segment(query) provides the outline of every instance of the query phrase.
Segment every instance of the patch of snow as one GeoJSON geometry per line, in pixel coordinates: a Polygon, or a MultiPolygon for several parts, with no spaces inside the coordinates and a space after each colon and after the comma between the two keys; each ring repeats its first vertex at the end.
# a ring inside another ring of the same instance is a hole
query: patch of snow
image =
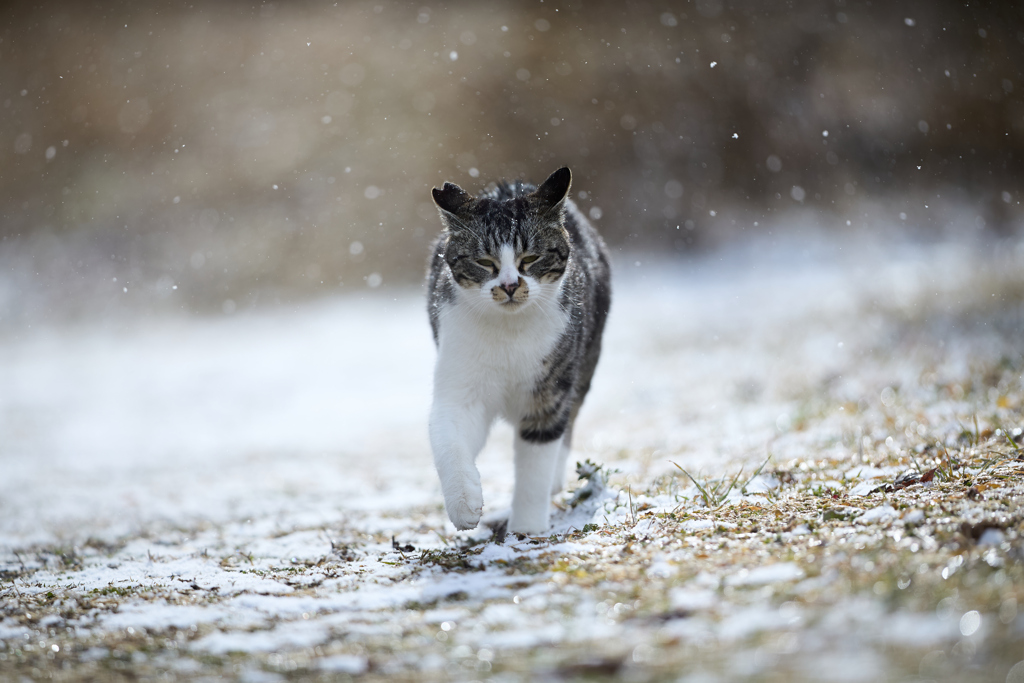
{"type": "MultiPolygon", "coordinates": [[[[86,662],[97,661],[105,658],[110,655],[110,651],[108,648],[95,646],[87,649],[80,655],[80,659],[86,662]]],[[[181,660],[191,662],[194,660],[181,660]]]]}
{"type": "Polygon", "coordinates": [[[647,568],[646,575],[653,578],[665,579],[670,578],[678,573],[678,567],[660,559],[652,562],[647,568]]]}
{"type": "Polygon", "coordinates": [[[270,630],[254,631],[216,631],[190,644],[192,651],[204,652],[216,655],[224,655],[235,652],[246,653],[262,652],[273,653],[315,646],[325,641],[329,635],[329,631],[325,624],[315,621],[286,622],[270,630]]]}
{"type": "Polygon", "coordinates": [[[632,530],[633,534],[639,537],[654,535],[658,534],[661,526],[657,518],[653,517],[646,517],[637,522],[637,523],[632,530]]]}
{"type": "Polygon", "coordinates": [[[294,618],[306,614],[315,614],[322,609],[329,608],[330,604],[319,598],[311,596],[302,596],[298,597],[254,594],[248,594],[235,597],[228,601],[225,606],[232,611],[254,612],[270,616],[285,618],[294,618]]]}
{"type": "Polygon", "coordinates": [[[869,509],[856,519],[856,523],[864,525],[873,524],[884,524],[898,518],[900,516],[894,508],[886,504],[869,509]]]}
{"type": "Polygon", "coordinates": [[[696,586],[717,589],[721,584],[721,580],[718,576],[706,571],[702,571],[693,579],[691,583],[696,586]]]}
{"type": "Polygon", "coordinates": [[[416,599],[424,603],[430,603],[450,596],[464,594],[472,595],[477,599],[510,598],[513,592],[507,585],[519,582],[518,577],[488,572],[478,572],[471,574],[452,574],[439,576],[436,580],[424,582],[420,588],[416,599]]]}
{"type": "Polygon", "coordinates": [[[834,583],[838,577],[838,573],[834,570],[829,570],[816,576],[804,579],[792,587],[793,594],[802,595],[819,591],[834,583]]]}
{"type": "Polygon", "coordinates": [[[891,643],[896,646],[921,649],[938,646],[955,640],[960,636],[958,622],[940,618],[933,613],[896,612],[888,615],[878,623],[880,629],[875,637],[879,642],[891,643]]]}
{"type": "Polygon", "coordinates": [[[757,586],[798,580],[805,577],[805,573],[797,564],[790,562],[761,566],[750,570],[744,569],[725,578],[725,586],[757,586]]]}
{"type": "Polygon", "coordinates": [[[518,556],[517,552],[508,546],[489,543],[483,549],[477,556],[478,561],[489,563],[499,561],[512,561],[518,556]]]}
{"type": "Polygon", "coordinates": [[[859,483],[850,490],[849,495],[854,496],[863,496],[867,495],[881,484],[875,481],[866,481],[859,483]]]}
{"type": "Polygon", "coordinates": [[[368,669],[368,660],[364,657],[356,655],[341,654],[324,657],[318,660],[316,665],[319,670],[335,673],[354,675],[359,675],[365,673],[368,669]]]}
{"type": "Polygon", "coordinates": [[[566,627],[559,623],[554,623],[536,628],[527,628],[504,630],[498,630],[474,634],[470,640],[478,647],[485,647],[496,650],[507,650],[522,649],[558,643],[564,640],[566,636],[566,627]]]}
{"type": "Polygon", "coordinates": [[[861,479],[875,479],[892,476],[894,468],[883,468],[872,466],[864,466],[853,471],[851,476],[861,479]]]}
{"type": "Polygon", "coordinates": [[[167,658],[167,661],[160,662],[160,666],[165,666],[171,670],[182,673],[196,673],[203,670],[203,666],[200,662],[186,656],[181,657],[167,658]]]}
{"type": "Polygon", "coordinates": [[[177,605],[169,604],[154,604],[148,601],[123,603],[116,613],[102,615],[96,619],[101,630],[114,631],[130,628],[156,630],[171,628],[185,629],[193,625],[211,624],[215,623],[222,627],[247,628],[262,625],[267,620],[264,615],[253,614],[251,611],[237,612],[218,606],[177,605]]]}
{"type": "Polygon", "coordinates": [[[480,614],[479,617],[480,621],[488,625],[511,624],[524,621],[524,615],[522,607],[513,603],[500,603],[488,605],[480,614]]]}
{"type": "Polygon", "coordinates": [[[838,653],[832,653],[813,656],[803,661],[800,668],[808,680],[821,681],[827,683],[859,683],[883,679],[886,666],[885,660],[873,651],[865,648],[857,648],[838,653]]]}
{"type": "Polygon", "coordinates": [[[446,621],[457,623],[469,614],[468,610],[464,609],[435,609],[423,613],[422,619],[424,623],[433,624],[439,624],[446,621]]]}
{"type": "Polygon", "coordinates": [[[988,528],[982,533],[977,542],[977,545],[982,547],[989,546],[1000,546],[1006,539],[1006,535],[1001,529],[995,528],[988,528]]]}
{"type": "Polygon", "coordinates": [[[775,631],[792,627],[798,624],[791,615],[782,614],[779,610],[761,606],[751,606],[740,610],[724,618],[717,626],[716,631],[719,638],[725,641],[739,641],[764,631],[775,631]]]}
{"type": "Polygon", "coordinates": [[[0,622],[0,641],[7,642],[23,638],[30,633],[29,629],[16,623],[12,623],[5,619],[3,622],[0,622]]]}
{"type": "Polygon", "coordinates": [[[902,520],[906,525],[911,525],[921,523],[925,518],[925,514],[923,510],[919,509],[913,509],[904,513],[902,520]]]}
{"type": "Polygon", "coordinates": [[[695,589],[683,587],[672,589],[669,594],[670,605],[673,610],[678,610],[686,612],[706,610],[718,604],[720,599],[718,595],[715,591],[704,589],[695,589]]]}
{"type": "Polygon", "coordinates": [[[279,674],[255,668],[244,668],[237,674],[238,680],[242,683],[279,683],[285,680],[285,677],[279,674]]]}

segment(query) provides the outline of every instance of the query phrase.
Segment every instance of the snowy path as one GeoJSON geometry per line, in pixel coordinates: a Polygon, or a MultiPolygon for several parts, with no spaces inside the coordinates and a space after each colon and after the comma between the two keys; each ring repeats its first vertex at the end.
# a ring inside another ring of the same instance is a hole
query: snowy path
{"type": "MultiPolygon", "coordinates": [[[[907,632],[894,617],[880,625],[882,604],[856,593],[834,610],[832,631],[808,629],[812,614],[789,600],[780,608],[771,587],[805,579],[809,569],[793,562],[689,572],[680,553],[653,551],[619,577],[606,537],[570,535],[542,543],[482,544],[468,558],[445,546],[457,538],[445,518],[425,436],[433,351],[419,290],[395,290],[307,305],[295,310],[69,329],[9,330],[0,340],[0,565],[3,570],[0,657],[27,665],[50,651],[79,667],[101,667],[111,675],[175,669],[181,676],[215,672],[259,680],[296,670],[411,677],[426,670],[445,676],[518,671],[513,652],[551,643],[563,644],[561,656],[533,649],[527,670],[582,676],[605,661],[587,643],[612,643],[615,667],[665,664],[669,645],[684,654],[703,643],[743,643],[765,632],[791,635],[754,648],[731,669],[706,658],[706,668],[734,677],[753,676],[800,648],[793,672],[806,676],[825,655],[856,659],[862,672],[834,671],[839,680],[870,680],[892,665],[884,643],[907,632]],[[572,574],[557,563],[605,556],[600,581],[565,587],[572,574]],[[767,592],[724,603],[721,591],[747,585],[767,592]],[[39,596],[36,617],[21,617],[12,606],[34,596],[39,596]],[[840,646],[838,633],[876,624],[840,646]],[[626,612],[651,609],[664,616],[630,620],[626,612]],[[391,536],[417,550],[395,553],[391,536]],[[248,659],[195,659],[249,652],[248,659]],[[643,593],[650,581],[659,598],[643,593]]],[[[925,370],[953,383],[1013,347],[995,329],[961,329],[949,340],[927,338],[899,360],[886,353],[905,320],[942,314],[952,303],[921,312],[921,303],[959,298],[985,257],[963,248],[937,247],[898,253],[819,244],[805,255],[752,250],[683,263],[620,257],[604,355],[578,426],[575,455],[618,468],[609,497],[561,519],[560,533],[592,521],[607,529],[636,521],[638,500],[654,512],[671,512],[680,499],[697,512],[695,487],[677,478],[671,491],[659,486],[678,464],[707,478],[756,468],[770,452],[779,460],[836,454],[871,425],[882,388],[899,383],[910,388],[925,370]],[[860,405],[861,421],[842,412],[860,405]]],[[[510,429],[499,426],[480,459],[487,509],[501,509],[510,501],[510,429]]],[[[960,637],[956,623],[911,609],[900,616],[922,635],[913,647],[939,649],[960,637]]],[[[932,427],[957,412],[949,402],[926,409],[932,427]]],[[[681,527],[695,533],[717,527],[694,517],[681,527]]],[[[656,536],[663,523],[651,516],[636,525],[656,536]]],[[[764,474],[751,489],[781,486],[764,474]]],[[[750,503],[733,491],[733,504],[750,503]]]]}
{"type": "MultiPolygon", "coordinates": [[[[221,319],[164,321],[116,328],[54,329],[11,336],[0,344],[0,453],[6,473],[0,491],[5,511],[0,526],[0,542],[12,548],[27,542],[52,543],[94,535],[137,533],[152,523],[187,524],[202,519],[218,522],[300,506],[333,511],[424,504],[440,500],[425,436],[434,353],[419,291],[402,291],[357,299],[344,298],[289,311],[221,319]]],[[[794,274],[786,263],[750,268],[739,260],[721,269],[713,262],[658,264],[649,272],[633,258],[619,265],[605,355],[578,430],[577,448],[605,458],[623,449],[690,453],[699,465],[715,466],[720,453],[763,448],[779,414],[775,402],[746,405],[736,396],[758,397],[767,384],[810,383],[839,370],[849,357],[837,344],[850,329],[848,318],[873,297],[914,296],[914,291],[900,291],[899,274],[915,263],[896,260],[871,266],[804,266],[794,274]]],[[[493,459],[494,490],[506,495],[504,462],[493,459]]]]}

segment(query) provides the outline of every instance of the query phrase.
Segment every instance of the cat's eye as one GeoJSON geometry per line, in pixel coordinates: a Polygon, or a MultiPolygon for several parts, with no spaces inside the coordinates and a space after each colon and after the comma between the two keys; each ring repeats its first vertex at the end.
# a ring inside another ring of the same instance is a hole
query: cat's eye
{"type": "Polygon", "coordinates": [[[488,268],[494,268],[495,266],[494,261],[487,259],[480,259],[476,261],[479,265],[488,268]]]}
{"type": "Polygon", "coordinates": [[[528,256],[524,256],[521,260],[521,264],[527,264],[532,263],[538,260],[539,256],[535,255],[530,255],[528,256]]]}

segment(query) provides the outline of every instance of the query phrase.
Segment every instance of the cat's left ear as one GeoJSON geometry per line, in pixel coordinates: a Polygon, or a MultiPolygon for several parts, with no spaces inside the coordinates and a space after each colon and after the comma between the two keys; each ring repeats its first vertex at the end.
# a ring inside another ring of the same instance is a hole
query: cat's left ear
{"type": "Polygon", "coordinates": [[[458,214],[461,208],[472,199],[461,187],[449,182],[445,182],[442,189],[433,188],[432,195],[434,201],[438,208],[445,212],[452,214],[458,214]]]}
{"type": "Polygon", "coordinates": [[[548,213],[561,208],[571,186],[571,173],[569,167],[563,167],[551,174],[547,179],[533,194],[540,201],[542,213],[548,213]]]}

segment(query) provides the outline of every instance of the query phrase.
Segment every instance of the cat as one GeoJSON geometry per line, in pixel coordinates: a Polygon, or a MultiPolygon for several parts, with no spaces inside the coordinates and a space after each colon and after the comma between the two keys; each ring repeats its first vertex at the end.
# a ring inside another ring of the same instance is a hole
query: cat
{"type": "Polygon", "coordinates": [[[548,530],[551,497],[563,488],[574,420],[589,389],[601,348],[601,338],[611,298],[609,258],[602,238],[568,197],[571,181],[570,169],[560,168],[538,187],[520,182],[504,182],[475,198],[451,182],[431,191],[444,229],[433,245],[428,276],[428,313],[438,351],[429,424],[430,440],[448,515],[457,530],[473,529],[480,522],[483,503],[481,484],[475,461],[496,418],[504,418],[515,428],[514,451],[515,484],[507,532],[536,535],[548,530]]]}

